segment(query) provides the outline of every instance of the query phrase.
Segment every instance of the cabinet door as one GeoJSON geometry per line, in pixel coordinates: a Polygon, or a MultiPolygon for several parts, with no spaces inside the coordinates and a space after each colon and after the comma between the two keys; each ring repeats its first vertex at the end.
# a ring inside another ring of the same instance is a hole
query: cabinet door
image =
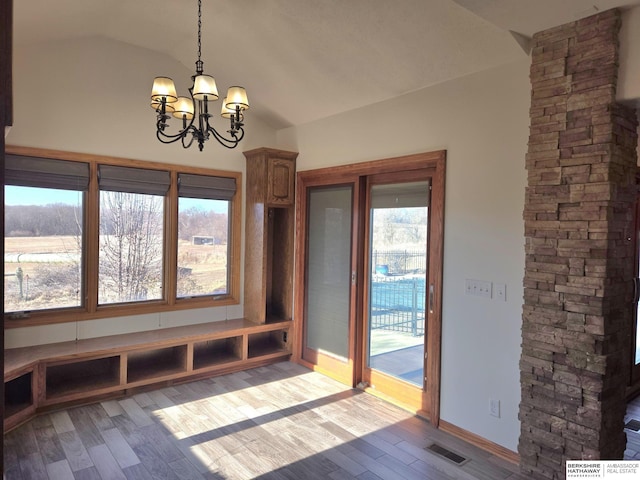
{"type": "Polygon", "coordinates": [[[291,206],[294,202],[294,164],[291,160],[276,158],[269,158],[268,163],[268,182],[267,203],[271,206],[291,206]]]}

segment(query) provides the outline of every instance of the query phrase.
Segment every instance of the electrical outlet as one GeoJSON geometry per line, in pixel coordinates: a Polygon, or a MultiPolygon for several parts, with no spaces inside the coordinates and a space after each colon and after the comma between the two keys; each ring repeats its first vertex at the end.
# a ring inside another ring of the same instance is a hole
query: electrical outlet
{"type": "Polygon", "coordinates": [[[491,399],[490,402],[490,415],[496,417],[496,418],[500,418],[500,400],[491,399]]]}
{"type": "Polygon", "coordinates": [[[493,286],[494,294],[494,298],[501,301],[506,301],[506,284],[496,283],[493,286]]]}

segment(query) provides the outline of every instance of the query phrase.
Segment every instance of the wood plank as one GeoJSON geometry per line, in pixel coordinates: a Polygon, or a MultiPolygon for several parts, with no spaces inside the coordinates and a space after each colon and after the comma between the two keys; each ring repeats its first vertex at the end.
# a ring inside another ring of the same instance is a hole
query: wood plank
{"type": "Polygon", "coordinates": [[[80,471],[74,472],[75,480],[103,480],[96,468],[92,466],[92,467],[87,468],[80,471]]]}
{"type": "Polygon", "coordinates": [[[30,454],[37,453],[38,451],[38,446],[35,434],[31,424],[26,424],[23,428],[18,429],[20,430],[10,432],[5,438],[9,437],[11,444],[15,446],[18,457],[24,457],[30,454]]]}
{"type": "Polygon", "coordinates": [[[153,449],[151,445],[145,444],[134,447],[133,449],[136,454],[141,461],[141,462],[154,480],[179,480],[175,473],[158,453],[153,449]]]}
{"type": "Polygon", "coordinates": [[[114,400],[105,401],[101,402],[101,405],[109,417],[114,417],[112,416],[120,415],[125,413],[118,401],[114,400]]]}
{"type": "Polygon", "coordinates": [[[100,432],[93,422],[91,417],[87,409],[79,408],[76,408],[68,410],[69,417],[73,423],[75,429],[86,448],[96,446],[104,443],[100,432]]]}
{"type": "Polygon", "coordinates": [[[184,457],[169,463],[169,466],[180,479],[181,480],[202,480],[203,477],[198,471],[193,464],[184,457]]]}
{"type": "Polygon", "coordinates": [[[142,464],[139,464],[123,469],[124,474],[125,473],[127,480],[154,480],[152,476],[142,464]]]}
{"type": "Polygon", "coordinates": [[[101,433],[107,446],[111,452],[118,464],[123,469],[140,463],[140,461],[131,447],[117,428],[103,431],[101,433]]]}
{"type": "Polygon", "coordinates": [[[46,470],[49,480],[68,480],[74,477],[68,462],[66,459],[65,459],[52,463],[46,464],[46,470]]]}
{"type": "Polygon", "coordinates": [[[88,468],[93,466],[93,463],[86,449],[76,431],[66,431],[68,432],[59,433],[59,438],[66,457],[72,470],[74,472],[88,468]]]}
{"type": "Polygon", "coordinates": [[[47,465],[51,463],[55,463],[60,461],[65,460],[65,454],[55,430],[53,426],[47,426],[34,429],[35,434],[39,450],[42,454],[44,463],[47,465]]]}
{"type": "Polygon", "coordinates": [[[28,479],[32,479],[47,478],[46,469],[39,451],[35,453],[32,453],[25,456],[20,459],[20,468],[23,478],[28,479]]]}
{"type": "Polygon", "coordinates": [[[152,445],[164,461],[168,463],[184,458],[183,454],[176,447],[173,443],[168,440],[167,436],[168,432],[161,426],[155,424],[143,427],[140,430],[147,439],[149,445],[152,445]]]}
{"type": "Polygon", "coordinates": [[[151,425],[155,422],[149,416],[137,403],[133,398],[128,398],[123,400],[119,401],[120,405],[130,418],[138,427],[142,427],[151,425]]]}
{"type": "Polygon", "coordinates": [[[101,405],[102,404],[96,403],[98,404],[91,404],[84,407],[88,412],[91,419],[96,427],[101,431],[110,429],[115,427],[115,426],[110,417],[101,405]]]}
{"type": "Polygon", "coordinates": [[[127,480],[125,475],[111,453],[109,449],[106,445],[102,444],[88,448],[88,452],[93,462],[101,477],[105,480],[127,480]]]}
{"type": "Polygon", "coordinates": [[[50,415],[53,426],[58,434],[66,432],[70,432],[76,429],[76,428],[72,421],[68,411],[64,410],[58,412],[54,412],[50,415]]]}

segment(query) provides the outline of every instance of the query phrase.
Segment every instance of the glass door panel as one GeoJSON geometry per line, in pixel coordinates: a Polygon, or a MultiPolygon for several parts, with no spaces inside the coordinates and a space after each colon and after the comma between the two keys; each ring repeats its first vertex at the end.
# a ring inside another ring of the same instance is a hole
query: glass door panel
{"type": "MultiPolygon", "coordinates": [[[[352,301],[352,229],[353,185],[312,187],[307,189],[307,237],[304,345],[302,358],[311,363],[332,370],[338,377],[352,375],[350,333],[352,301]]],[[[351,383],[352,379],[344,378],[344,382],[351,383]]]]}
{"type": "Polygon", "coordinates": [[[370,189],[369,267],[367,367],[422,388],[424,384],[426,318],[425,309],[427,274],[428,194],[429,182],[424,181],[398,184],[374,185],[370,189]]]}

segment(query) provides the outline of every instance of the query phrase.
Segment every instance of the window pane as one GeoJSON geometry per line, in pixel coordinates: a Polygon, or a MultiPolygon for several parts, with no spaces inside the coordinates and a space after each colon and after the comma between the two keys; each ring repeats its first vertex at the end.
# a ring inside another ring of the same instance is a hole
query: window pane
{"type": "Polygon", "coordinates": [[[100,239],[98,293],[99,305],[107,304],[161,299],[162,295],[164,196],[105,191],[100,191],[100,239]]]}
{"type": "Polygon", "coordinates": [[[82,274],[83,192],[45,188],[11,186],[6,185],[5,193],[4,308],[6,312],[30,311],[80,306],[82,302],[82,274]]]}
{"type": "Polygon", "coordinates": [[[196,199],[180,197],[179,202],[178,227],[178,264],[177,297],[183,297],[209,295],[220,295],[228,293],[228,262],[229,234],[229,212],[230,202],[226,200],[196,199]]]}

